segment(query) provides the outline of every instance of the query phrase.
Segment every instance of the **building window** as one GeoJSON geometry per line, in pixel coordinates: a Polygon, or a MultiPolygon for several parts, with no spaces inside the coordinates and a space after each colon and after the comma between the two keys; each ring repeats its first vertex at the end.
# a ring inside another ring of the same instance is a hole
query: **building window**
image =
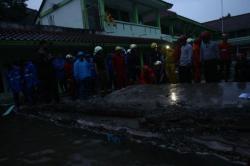
{"type": "Polygon", "coordinates": [[[54,16],[55,15],[49,15],[48,19],[49,25],[55,25],[54,16]]]}
{"type": "Polygon", "coordinates": [[[120,11],[120,20],[122,21],[129,22],[130,21],[129,14],[129,13],[124,11],[120,11]]]}

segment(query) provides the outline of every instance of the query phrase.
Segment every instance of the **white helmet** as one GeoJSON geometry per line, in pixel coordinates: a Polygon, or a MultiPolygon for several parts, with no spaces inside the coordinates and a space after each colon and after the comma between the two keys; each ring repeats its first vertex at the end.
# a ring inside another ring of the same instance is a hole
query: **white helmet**
{"type": "Polygon", "coordinates": [[[187,41],[187,43],[192,43],[194,40],[192,38],[188,38],[187,41]]]}
{"type": "Polygon", "coordinates": [[[69,59],[74,57],[70,54],[67,54],[66,57],[66,59],[69,59]]]}
{"type": "Polygon", "coordinates": [[[130,47],[131,50],[138,47],[137,46],[136,44],[135,44],[131,44],[130,47]]]}
{"type": "Polygon", "coordinates": [[[162,62],[161,61],[157,61],[153,64],[156,66],[158,66],[162,64],[162,62]]]}
{"type": "Polygon", "coordinates": [[[103,50],[104,49],[100,46],[96,46],[94,49],[94,53],[92,54],[96,55],[98,52],[103,50]]]}
{"type": "Polygon", "coordinates": [[[118,46],[116,46],[115,49],[115,51],[122,51],[124,49],[122,47],[118,46]]]}

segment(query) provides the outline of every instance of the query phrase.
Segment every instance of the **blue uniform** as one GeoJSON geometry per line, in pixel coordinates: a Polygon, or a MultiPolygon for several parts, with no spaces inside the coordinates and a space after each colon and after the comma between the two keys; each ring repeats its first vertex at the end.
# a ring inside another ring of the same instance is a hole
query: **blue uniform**
{"type": "Polygon", "coordinates": [[[8,76],[8,78],[9,86],[13,93],[18,93],[22,91],[22,82],[21,71],[19,67],[17,66],[13,66],[13,68],[9,71],[8,76]]]}
{"type": "Polygon", "coordinates": [[[56,73],[54,74],[56,74],[56,78],[59,80],[64,80],[65,78],[65,70],[64,72],[65,60],[62,58],[55,58],[52,63],[56,73]]]}
{"type": "Polygon", "coordinates": [[[9,85],[9,86],[13,94],[14,103],[15,103],[16,110],[19,110],[20,102],[19,97],[20,93],[22,90],[22,80],[21,71],[19,67],[17,66],[13,66],[11,70],[9,71],[7,76],[8,78],[7,77],[9,85]]]}
{"type": "Polygon", "coordinates": [[[23,75],[24,81],[24,87],[28,89],[36,87],[38,85],[37,72],[36,67],[34,65],[30,60],[29,62],[27,62],[24,68],[24,77],[23,75]]]}

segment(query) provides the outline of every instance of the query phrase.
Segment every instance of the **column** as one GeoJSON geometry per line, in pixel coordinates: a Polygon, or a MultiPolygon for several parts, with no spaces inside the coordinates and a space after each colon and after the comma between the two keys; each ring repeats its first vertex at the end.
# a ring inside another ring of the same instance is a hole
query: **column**
{"type": "Polygon", "coordinates": [[[99,12],[100,20],[100,24],[102,30],[104,27],[105,15],[106,17],[105,8],[105,0],[98,0],[99,12]]]}
{"type": "Polygon", "coordinates": [[[86,0],[80,0],[81,4],[82,18],[83,25],[83,29],[88,29],[89,27],[88,13],[86,0]]]}
{"type": "Polygon", "coordinates": [[[172,22],[171,21],[169,29],[170,28],[169,30],[170,34],[170,35],[174,35],[174,23],[172,22]]]}
{"type": "Polygon", "coordinates": [[[132,16],[132,22],[135,22],[133,23],[139,24],[139,18],[138,11],[138,7],[137,3],[133,3],[133,7],[132,16]]]}
{"type": "Polygon", "coordinates": [[[156,12],[156,26],[161,29],[161,20],[160,11],[158,9],[156,12]]]}

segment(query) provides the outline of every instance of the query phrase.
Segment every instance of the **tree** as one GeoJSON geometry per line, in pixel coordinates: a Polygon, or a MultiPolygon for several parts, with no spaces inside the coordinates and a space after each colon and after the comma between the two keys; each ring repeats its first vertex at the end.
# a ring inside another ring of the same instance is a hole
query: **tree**
{"type": "Polygon", "coordinates": [[[27,9],[26,1],[28,0],[1,0],[0,3],[0,21],[5,21],[18,22],[23,19],[26,15],[26,7],[27,9]]]}

